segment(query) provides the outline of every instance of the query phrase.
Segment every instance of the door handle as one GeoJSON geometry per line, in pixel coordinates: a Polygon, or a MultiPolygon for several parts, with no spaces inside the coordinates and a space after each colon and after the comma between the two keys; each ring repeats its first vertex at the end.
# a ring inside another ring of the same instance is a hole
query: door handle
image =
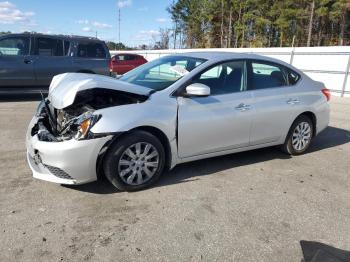
{"type": "Polygon", "coordinates": [[[301,102],[297,99],[293,99],[291,98],[287,100],[286,103],[292,105],[300,103],[301,102]]]}
{"type": "Polygon", "coordinates": [[[24,59],[24,63],[27,64],[32,64],[33,62],[33,60],[29,59],[24,59]]]}
{"type": "Polygon", "coordinates": [[[235,107],[235,109],[241,111],[241,112],[246,111],[251,109],[251,106],[249,105],[247,105],[243,103],[239,104],[239,105],[235,107]]]}

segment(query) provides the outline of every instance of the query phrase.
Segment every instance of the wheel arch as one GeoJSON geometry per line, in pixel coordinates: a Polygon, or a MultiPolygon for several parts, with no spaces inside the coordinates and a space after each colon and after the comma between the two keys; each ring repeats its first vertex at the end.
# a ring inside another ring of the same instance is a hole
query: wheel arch
{"type": "Polygon", "coordinates": [[[294,120],[290,127],[291,128],[296,120],[301,116],[305,116],[309,118],[312,122],[313,126],[313,132],[312,136],[314,137],[316,135],[317,125],[317,118],[315,114],[313,112],[309,111],[306,111],[302,113],[297,116],[294,120]]]}
{"type": "Polygon", "coordinates": [[[168,138],[164,132],[158,128],[151,126],[139,126],[128,131],[128,133],[138,130],[141,130],[150,133],[159,139],[164,148],[166,161],[165,164],[165,168],[168,169],[170,168],[171,164],[172,155],[170,143],[168,138]]]}
{"type": "Polygon", "coordinates": [[[84,73],[91,74],[95,74],[95,72],[91,70],[80,70],[76,72],[79,73],[84,73]]]}
{"type": "Polygon", "coordinates": [[[157,138],[158,138],[162,145],[163,145],[165,153],[165,168],[168,169],[171,167],[172,155],[170,143],[168,138],[164,132],[158,128],[151,126],[139,126],[124,132],[115,133],[112,138],[107,142],[105,144],[101,149],[97,159],[96,168],[97,177],[99,178],[104,175],[103,174],[103,170],[102,165],[104,157],[113,143],[115,143],[118,139],[122,139],[124,135],[125,136],[135,131],[139,130],[147,132],[153,135],[157,138]]]}

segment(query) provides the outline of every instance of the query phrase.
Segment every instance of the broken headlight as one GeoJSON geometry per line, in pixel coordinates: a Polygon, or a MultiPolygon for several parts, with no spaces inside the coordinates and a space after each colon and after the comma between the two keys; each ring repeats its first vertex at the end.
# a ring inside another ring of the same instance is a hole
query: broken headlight
{"type": "Polygon", "coordinates": [[[77,128],[77,132],[75,136],[75,139],[80,140],[88,138],[89,132],[91,129],[101,117],[101,115],[95,115],[90,112],[87,112],[79,117],[76,121],[77,128]]]}

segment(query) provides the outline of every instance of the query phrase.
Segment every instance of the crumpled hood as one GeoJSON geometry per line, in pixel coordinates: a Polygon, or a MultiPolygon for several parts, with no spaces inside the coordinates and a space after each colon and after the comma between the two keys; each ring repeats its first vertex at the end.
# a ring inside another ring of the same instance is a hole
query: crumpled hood
{"type": "Polygon", "coordinates": [[[56,75],[53,79],[50,85],[49,90],[48,98],[54,108],[58,109],[62,109],[71,105],[72,105],[78,92],[83,90],[96,88],[100,88],[109,89],[132,93],[136,94],[141,95],[149,96],[153,89],[151,89],[137,85],[132,84],[115,79],[111,77],[99,75],[90,74],[82,73],[63,73],[65,74],[56,75]]]}

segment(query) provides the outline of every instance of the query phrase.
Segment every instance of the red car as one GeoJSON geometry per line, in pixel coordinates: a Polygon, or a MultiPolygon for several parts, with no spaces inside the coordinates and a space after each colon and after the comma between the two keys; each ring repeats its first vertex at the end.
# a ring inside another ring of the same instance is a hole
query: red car
{"type": "Polygon", "coordinates": [[[123,53],[125,54],[122,53],[115,55],[111,58],[110,65],[110,71],[118,75],[121,75],[143,64],[148,62],[143,56],[135,54],[123,53]]]}

